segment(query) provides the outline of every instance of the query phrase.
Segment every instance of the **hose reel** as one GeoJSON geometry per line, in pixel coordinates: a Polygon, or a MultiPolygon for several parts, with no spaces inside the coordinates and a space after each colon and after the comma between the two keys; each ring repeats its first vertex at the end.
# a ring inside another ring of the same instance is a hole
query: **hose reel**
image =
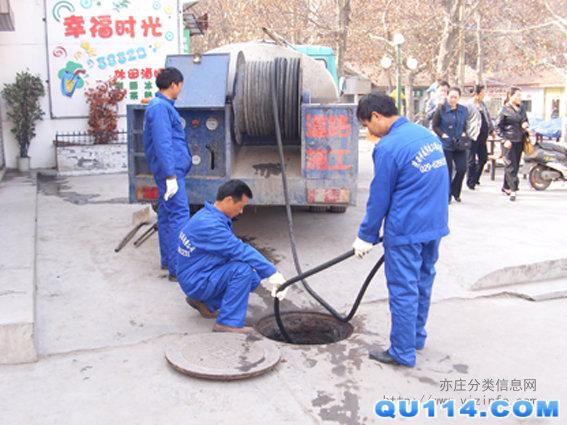
{"type": "Polygon", "coordinates": [[[278,119],[282,132],[282,138],[286,141],[300,142],[300,113],[302,85],[301,62],[300,58],[277,58],[272,61],[244,61],[243,57],[239,57],[235,77],[235,93],[233,101],[234,115],[235,139],[238,144],[242,144],[247,137],[261,140],[270,144],[275,144],[274,119],[272,104],[272,96],[271,81],[275,77],[278,103],[278,119]]]}

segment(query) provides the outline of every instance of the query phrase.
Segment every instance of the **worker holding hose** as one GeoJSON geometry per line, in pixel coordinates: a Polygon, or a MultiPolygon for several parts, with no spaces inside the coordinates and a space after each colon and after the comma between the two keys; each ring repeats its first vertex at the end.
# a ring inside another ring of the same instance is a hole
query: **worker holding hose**
{"type": "Polygon", "coordinates": [[[169,67],[161,71],[156,78],[156,85],[160,90],[150,102],[146,110],[144,118],[144,148],[149,167],[154,177],[158,190],[158,233],[162,268],[169,268],[169,280],[176,281],[175,265],[177,246],[177,241],[179,233],[189,218],[189,203],[185,185],[185,178],[191,167],[192,161],[180,115],[175,108],[174,104],[183,87],[183,75],[177,68],[169,67]]]}
{"type": "Polygon", "coordinates": [[[423,127],[415,124],[400,116],[392,98],[384,94],[372,93],[360,99],[357,110],[357,117],[370,133],[380,139],[373,151],[374,177],[371,183],[366,212],[353,247],[356,257],[363,258],[379,240],[379,233],[384,221],[383,238],[386,276],[391,316],[390,348],[385,351],[381,349],[370,352],[370,357],[383,363],[414,367],[416,359],[416,351],[424,348],[427,333],[425,327],[429,309],[440,240],[449,233],[448,224],[448,206],[446,199],[448,191],[448,171],[441,144],[435,136],[423,127]]]}
{"type": "MultiPolygon", "coordinates": [[[[187,298],[187,302],[205,318],[217,318],[212,330],[216,332],[225,332],[248,333],[253,329],[244,325],[246,316],[249,294],[255,290],[263,279],[272,288],[272,297],[286,280],[261,253],[235,236],[232,230],[232,219],[243,212],[244,207],[253,196],[250,187],[240,180],[230,180],[219,187],[214,204],[206,203],[203,209],[194,215],[183,229],[179,237],[177,257],[177,275],[179,283],[187,298]]],[[[279,300],[284,299],[286,290],[276,293],[279,300]]]]}

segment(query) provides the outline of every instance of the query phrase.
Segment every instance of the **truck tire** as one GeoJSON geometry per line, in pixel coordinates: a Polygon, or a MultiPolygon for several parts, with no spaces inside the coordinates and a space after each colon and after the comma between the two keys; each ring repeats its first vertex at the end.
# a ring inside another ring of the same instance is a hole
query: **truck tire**
{"type": "Polygon", "coordinates": [[[323,213],[327,212],[328,207],[326,206],[309,206],[309,212],[314,213],[323,213]]]}
{"type": "Polygon", "coordinates": [[[330,212],[333,213],[339,213],[341,214],[346,212],[347,208],[347,206],[331,206],[330,208],[330,212]]]}

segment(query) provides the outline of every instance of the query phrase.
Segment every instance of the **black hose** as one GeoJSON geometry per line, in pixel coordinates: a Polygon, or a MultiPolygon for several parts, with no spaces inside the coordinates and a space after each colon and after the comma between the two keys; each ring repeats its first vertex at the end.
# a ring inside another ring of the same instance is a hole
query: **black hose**
{"type": "Polygon", "coordinates": [[[279,120],[280,134],[287,143],[299,143],[300,138],[299,129],[300,102],[302,87],[302,76],[299,58],[279,58],[274,61],[246,61],[238,59],[235,75],[235,81],[236,85],[233,102],[233,106],[235,129],[235,140],[240,144],[244,143],[245,136],[265,140],[273,140],[274,128],[272,124],[276,116],[279,120]],[[273,115],[274,111],[271,104],[272,81],[275,77],[277,80],[275,92],[279,103],[279,115],[273,115]]]}
{"type": "MultiPolygon", "coordinates": [[[[321,271],[347,259],[354,255],[354,250],[349,251],[327,262],[304,273],[302,272],[297,252],[294,231],[293,220],[290,203],[285,165],[285,160],[279,119],[275,119],[275,132],[278,148],[287,218],[288,230],[294,265],[298,274],[299,275],[287,281],[279,288],[277,292],[281,291],[293,284],[301,281],[304,287],[312,297],[334,317],[341,322],[348,322],[354,317],[362,299],[371,281],[378,270],[382,265],[384,261],[384,256],[381,257],[367,276],[348,315],[344,316],[339,313],[316,292],[310,287],[305,278],[321,271]]],[[[286,61],[286,59],[280,58],[276,58],[273,63],[274,71],[271,77],[271,88],[273,113],[273,117],[279,117],[278,106],[278,94],[277,87],[278,75],[278,70],[282,68],[280,61],[286,61]]],[[[281,319],[279,300],[276,296],[274,299],[274,311],[276,322],[281,333],[286,342],[291,343],[293,342],[289,336],[281,319]]]]}

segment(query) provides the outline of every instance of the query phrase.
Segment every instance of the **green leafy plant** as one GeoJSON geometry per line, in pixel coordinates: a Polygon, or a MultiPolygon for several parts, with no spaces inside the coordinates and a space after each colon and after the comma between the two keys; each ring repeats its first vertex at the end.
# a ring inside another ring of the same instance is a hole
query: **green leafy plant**
{"type": "Polygon", "coordinates": [[[86,101],[89,106],[89,118],[88,120],[89,132],[94,138],[95,144],[106,144],[116,139],[117,134],[118,108],[118,104],[123,100],[126,95],[126,90],[121,88],[114,77],[105,82],[99,81],[95,87],[85,91],[86,101]]]}
{"type": "Polygon", "coordinates": [[[31,140],[35,137],[36,122],[42,119],[45,113],[40,106],[40,98],[45,96],[45,89],[41,76],[32,74],[27,71],[16,73],[16,82],[9,84],[5,84],[2,92],[2,96],[5,100],[8,107],[7,117],[12,121],[13,126],[11,130],[20,146],[20,158],[27,158],[31,140]]]}

